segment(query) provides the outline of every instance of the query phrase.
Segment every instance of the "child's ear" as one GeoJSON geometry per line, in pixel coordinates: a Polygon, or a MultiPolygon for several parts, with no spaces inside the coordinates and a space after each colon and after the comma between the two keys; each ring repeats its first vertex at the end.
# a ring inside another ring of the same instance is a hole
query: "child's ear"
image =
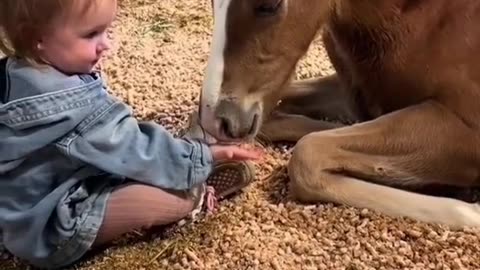
{"type": "Polygon", "coordinates": [[[38,38],[36,44],[36,49],[39,51],[41,51],[45,49],[45,40],[43,38],[39,37],[38,38]]]}

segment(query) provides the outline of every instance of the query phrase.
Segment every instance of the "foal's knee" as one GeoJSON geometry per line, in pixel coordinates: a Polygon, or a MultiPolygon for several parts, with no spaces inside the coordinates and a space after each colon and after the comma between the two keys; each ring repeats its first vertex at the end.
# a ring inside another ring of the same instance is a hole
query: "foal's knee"
{"type": "Polygon", "coordinates": [[[331,163],[332,144],[328,142],[328,137],[320,136],[317,134],[310,134],[300,139],[293,150],[291,158],[288,165],[289,185],[290,193],[293,198],[302,201],[315,201],[322,200],[322,194],[325,193],[325,178],[329,175],[324,171],[331,163]]]}

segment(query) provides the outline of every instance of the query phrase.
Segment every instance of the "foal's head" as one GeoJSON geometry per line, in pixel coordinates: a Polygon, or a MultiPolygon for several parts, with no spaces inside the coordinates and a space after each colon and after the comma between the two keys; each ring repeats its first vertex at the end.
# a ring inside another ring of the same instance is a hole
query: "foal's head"
{"type": "Polygon", "coordinates": [[[328,9],[329,0],[212,0],[214,18],[213,39],[202,92],[200,113],[201,125],[216,138],[225,141],[243,140],[253,138],[259,130],[263,115],[269,108],[270,101],[276,102],[280,97],[282,88],[288,83],[294,73],[296,64],[305,53],[316,34],[328,9]]]}

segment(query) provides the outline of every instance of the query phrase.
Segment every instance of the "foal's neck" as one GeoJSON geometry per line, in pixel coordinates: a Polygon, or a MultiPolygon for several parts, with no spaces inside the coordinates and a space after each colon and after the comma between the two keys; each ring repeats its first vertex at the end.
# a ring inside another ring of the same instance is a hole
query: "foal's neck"
{"type": "Polygon", "coordinates": [[[333,10],[333,15],[339,20],[345,23],[359,25],[368,28],[374,28],[383,27],[393,18],[398,17],[402,10],[413,1],[419,1],[417,0],[331,0],[331,6],[333,10]]]}
{"type": "Polygon", "coordinates": [[[405,31],[405,26],[401,18],[404,11],[404,4],[413,1],[420,1],[418,0],[331,0],[331,15],[329,23],[329,28],[336,40],[342,44],[344,49],[349,51],[353,60],[358,63],[362,63],[363,67],[376,67],[384,63],[382,59],[405,44],[399,42],[405,31]]]}

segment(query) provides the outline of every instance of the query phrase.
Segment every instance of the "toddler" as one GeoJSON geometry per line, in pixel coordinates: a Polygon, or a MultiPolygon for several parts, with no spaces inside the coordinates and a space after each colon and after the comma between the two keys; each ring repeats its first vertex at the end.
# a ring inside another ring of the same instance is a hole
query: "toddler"
{"type": "Polygon", "coordinates": [[[202,199],[185,196],[190,189],[203,186],[218,160],[256,160],[261,154],[234,146],[208,145],[202,141],[190,138],[175,138],[157,123],[136,121],[128,106],[108,94],[101,77],[93,68],[110,46],[106,32],[116,15],[117,0],[0,0],[0,49],[6,55],[0,61],[0,242],[11,253],[35,266],[45,268],[59,268],[77,262],[90,248],[107,243],[123,234],[136,229],[175,222],[187,216],[202,199]]]}

